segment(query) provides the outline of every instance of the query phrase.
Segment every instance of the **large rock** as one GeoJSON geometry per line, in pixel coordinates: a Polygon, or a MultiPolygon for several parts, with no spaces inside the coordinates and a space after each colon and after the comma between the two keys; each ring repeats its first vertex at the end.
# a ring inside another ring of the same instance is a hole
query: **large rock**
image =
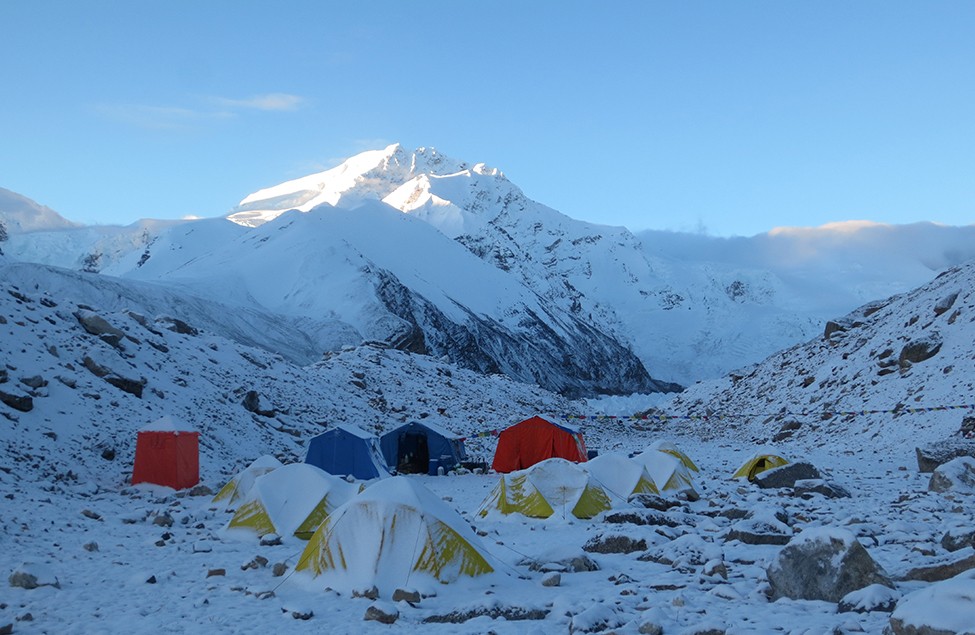
{"type": "Polygon", "coordinates": [[[26,562],[21,564],[13,570],[9,577],[9,583],[11,587],[18,587],[30,590],[45,586],[51,586],[56,588],[60,588],[60,583],[58,579],[51,569],[46,565],[43,564],[26,562]]]}
{"type": "Polygon", "coordinates": [[[33,399],[28,396],[12,394],[0,390],[0,401],[11,408],[12,408],[21,412],[30,412],[33,408],[33,399]]]}
{"type": "Polygon", "coordinates": [[[939,466],[934,470],[930,479],[928,489],[933,492],[941,492],[954,491],[970,493],[975,492],[975,458],[967,456],[961,456],[939,466]]]}
{"type": "Polygon", "coordinates": [[[849,593],[873,584],[893,587],[891,580],[849,530],[825,527],[805,530],[794,538],[780,552],[767,569],[767,574],[774,600],[783,597],[795,599],[818,600],[838,602],[849,593]]]}
{"type": "Polygon", "coordinates": [[[923,473],[931,473],[940,465],[959,457],[964,456],[975,457],[975,440],[954,437],[935,442],[916,448],[916,452],[919,471],[923,473]]]}
{"type": "Polygon", "coordinates": [[[935,356],[940,350],[942,346],[942,339],[940,335],[937,331],[931,331],[921,338],[912,340],[903,347],[898,358],[898,364],[903,369],[909,368],[913,364],[919,363],[927,360],[935,356]]]}
{"type": "Polygon", "coordinates": [[[975,633],[975,571],[970,571],[947,580],[930,585],[907,595],[899,602],[890,619],[890,634],[895,635],[958,635],[975,633]]]}
{"type": "Polygon", "coordinates": [[[817,468],[810,463],[800,461],[773,468],[760,473],[755,477],[753,482],[761,488],[777,488],[794,487],[797,480],[821,479],[824,477],[817,468]]]}
{"type": "Polygon", "coordinates": [[[946,580],[967,571],[975,570],[975,554],[970,548],[958,553],[954,553],[950,559],[945,559],[935,563],[914,568],[905,573],[903,577],[907,580],[918,580],[932,582],[946,580]]]}
{"type": "Polygon", "coordinates": [[[117,347],[121,341],[125,336],[124,332],[113,326],[106,320],[92,311],[84,309],[79,309],[74,315],[85,330],[89,333],[98,337],[117,347]]]}

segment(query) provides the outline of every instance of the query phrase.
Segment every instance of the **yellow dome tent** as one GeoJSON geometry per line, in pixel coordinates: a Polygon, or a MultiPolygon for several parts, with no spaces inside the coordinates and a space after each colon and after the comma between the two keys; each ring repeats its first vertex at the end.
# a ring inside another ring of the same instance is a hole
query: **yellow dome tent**
{"type": "Polygon", "coordinates": [[[664,494],[685,491],[694,491],[693,478],[689,467],[679,458],[671,453],[659,450],[651,446],[643,452],[634,456],[633,460],[644,466],[651,477],[660,493],[664,494]]]}
{"type": "Polygon", "coordinates": [[[651,444],[647,449],[653,449],[670,454],[680,460],[686,467],[694,472],[699,472],[699,469],[686,453],[680,450],[673,442],[665,440],[660,440],[651,444]]]}
{"type": "Polygon", "coordinates": [[[619,502],[625,502],[631,495],[644,493],[651,494],[659,494],[659,490],[644,465],[618,453],[606,453],[598,456],[581,465],[603,489],[619,502]]]}
{"type": "Polygon", "coordinates": [[[274,533],[283,536],[293,535],[306,541],[332,511],[349,500],[359,492],[360,486],[329,474],[318,468],[304,463],[286,465],[256,479],[253,487],[228,524],[230,530],[239,529],[251,531],[260,536],[274,533]]]}
{"type": "Polygon", "coordinates": [[[424,578],[444,583],[456,581],[460,576],[477,576],[493,572],[492,558],[485,552],[477,537],[462,517],[442,500],[411,478],[399,476],[374,483],[357,496],[330,514],[312,536],[299,559],[296,570],[310,572],[315,578],[322,577],[328,586],[342,590],[364,589],[375,585],[383,596],[406,584],[415,586],[424,578]]]}
{"type": "Polygon", "coordinates": [[[745,461],[733,475],[732,478],[747,478],[750,482],[760,473],[770,469],[788,464],[790,462],[779,455],[773,450],[761,450],[745,461]]]}
{"type": "Polygon", "coordinates": [[[213,498],[213,502],[227,501],[228,504],[232,504],[242,499],[247,495],[257,478],[282,466],[277,459],[269,455],[263,455],[255,460],[247,467],[232,478],[213,498]]]}
{"type": "Polygon", "coordinates": [[[529,517],[547,518],[555,514],[565,519],[569,514],[581,519],[592,518],[601,512],[611,508],[611,497],[603,487],[581,466],[564,459],[552,458],[538,463],[526,469],[501,475],[498,483],[482,504],[478,512],[483,518],[493,509],[505,514],[519,513],[529,517]]]}

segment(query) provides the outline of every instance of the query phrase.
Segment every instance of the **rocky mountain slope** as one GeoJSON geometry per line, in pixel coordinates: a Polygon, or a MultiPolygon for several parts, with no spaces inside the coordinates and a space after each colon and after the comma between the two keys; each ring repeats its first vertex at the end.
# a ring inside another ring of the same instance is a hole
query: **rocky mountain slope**
{"type": "MultiPolygon", "coordinates": [[[[567,407],[564,398],[499,375],[485,376],[433,358],[371,345],[338,351],[309,366],[301,366],[259,348],[249,347],[207,330],[202,323],[191,324],[159,310],[170,308],[166,292],[145,284],[140,295],[116,296],[122,285],[92,274],[67,274],[40,266],[0,262],[0,460],[0,484],[20,482],[59,483],[88,492],[100,487],[116,487],[129,477],[137,429],[167,414],[201,431],[203,479],[223,479],[227,472],[262,454],[275,454],[288,461],[302,460],[306,440],[332,423],[345,422],[379,433],[405,421],[426,420],[463,434],[495,429],[540,412],[563,412],[567,407]],[[258,398],[257,407],[245,408],[245,397],[253,390],[258,398]],[[67,297],[61,292],[68,287],[75,289],[67,297]]],[[[484,452],[483,444],[475,437],[469,443],[474,456],[484,452]]]]}
{"type": "Polygon", "coordinates": [[[698,383],[662,408],[670,413],[695,415],[695,419],[681,424],[703,435],[725,432],[757,441],[779,441],[808,435],[819,443],[836,443],[848,450],[866,449],[872,452],[903,451],[922,442],[939,439],[957,431],[963,417],[975,412],[975,262],[944,271],[934,280],[910,292],[869,303],[848,314],[827,323],[821,336],[773,355],[762,362],[731,373],[723,379],[698,383]]]}

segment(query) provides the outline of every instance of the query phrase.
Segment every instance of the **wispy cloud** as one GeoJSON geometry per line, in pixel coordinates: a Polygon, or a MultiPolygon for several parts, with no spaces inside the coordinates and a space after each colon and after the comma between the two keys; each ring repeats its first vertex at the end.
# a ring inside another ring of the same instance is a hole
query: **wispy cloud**
{"type": "Polygon", "coordinates": [[[269,111],[294,111],[305,105],[306,101],[302,96],[286,93],[267,93],[242,99],[216,98],[215,102],[227,108],[269,111]]]}
{"type": "Polygon", "coordinates": [[[226,111],[208,110],[203,110],[174,106],[160,106],[140,104],[101,104],[96,106],[96,111],[104,116],[117,121],[142,128],[160,130],[174,130],[187,129],[208,120],[225,119],[234,115],[226,111]]]}
{"type": "Polygon", "coordinates": [[[307,100],[301,96],[285,93],[267,93],[240,99],[221,97],[203,97],[198,99],[201,103],[190,106],[135,104],[102,104],[95,106],[95,110],[103,116],[116,121],[141,128],[153,130],[185,130],[200,126],[212,121],[232,119],[248,111],[279,112],[295,111],[307,104],[307,100]]]}

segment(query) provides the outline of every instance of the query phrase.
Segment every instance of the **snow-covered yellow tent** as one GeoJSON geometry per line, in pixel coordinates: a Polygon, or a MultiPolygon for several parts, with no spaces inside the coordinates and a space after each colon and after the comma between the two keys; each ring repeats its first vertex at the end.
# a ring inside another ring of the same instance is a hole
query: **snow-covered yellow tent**
{"type": "Polygon", "coordinates": [[[599,485],[617,502],[625,502],[630,495],[643,493],[652,494],[660,494],[658,489],[644,465],[618,453],[606,453],[598,456],[579,466],[588,471],[594,481],[599,485]]]}
{"type": "Polygon", "coordinates": [[[228,529],[240,529],[252,531],[259,536],[275,533],[283,537],[293,535],[306,541],[331,512],[349,500],[359,492],[360,486],[331,475],[316,467],[303,463],[286,465],[257,478],[247,497],[238,508],[228,525],[228,529]]]}
{"type": "Polygon", "coordinates": [[[493,509],[505,514],[518,513],[531,517],[547,518],[553,515],[564,518],[570,515],[583,519],[592,518],[601,512],[611,508],[611,497],[601,485],[584,469],[579,465],[561,458],[551,458],[535,464],[527,469],[500,475],[499,482],[482,504],[478,512],[483,518],[493,509]]]}
{"type": "Polygon", "coordinates": [[[690,490],[694,490],[692,474],[688,466],[683,463],[681,459],[670,453],[659,450],[651,446],[644,451],[634,456],[633,460],[644,466],[660,492],[664,494],[690,490]]]}
{"type": "Polygon", "coordinates": [[[647,449],[653,449],[673,455],[681,461],[686,467],[694,472],[699,472],[699,469],[686,453],[680,450],[673,442],[665,440],[660,440],[651,444],[647,449]]]}
{"type": "Polygon", "coordinates": [[[242,499],[247,495],[257,478],[282,466],[277,459],[269,455],[263,455],[254,460],[251,464],[236,475],[214,496],[213,502],[225,501],[230,505],[242,499]]]}
{"type": "Polygon", "coordinates": [[[764,449],[755,453],[752,457],[745,461],[733,475],[732,478],[746,478],[750,481],[754,480],[755,476],[769,469],[785,465],[790,462],[781,456],[776,451],[769,449],[764,449]]]}
{"type": "Polygon", "coordinates": [[[296,566],[296,570],[309,572],[323,579],[328,586],[341,590],[361,589],[376,586],[383,595],[391,594],[397,587],[416,586],[425,579],[447,583],[456,581],[460,576],[476,576],[493,572],[492,559],[482,547],[478,538],[461,516],[443,501],[413,479],[400,476],[378,481],[341,507],[333,511],[311,537],[296,566]]]}

